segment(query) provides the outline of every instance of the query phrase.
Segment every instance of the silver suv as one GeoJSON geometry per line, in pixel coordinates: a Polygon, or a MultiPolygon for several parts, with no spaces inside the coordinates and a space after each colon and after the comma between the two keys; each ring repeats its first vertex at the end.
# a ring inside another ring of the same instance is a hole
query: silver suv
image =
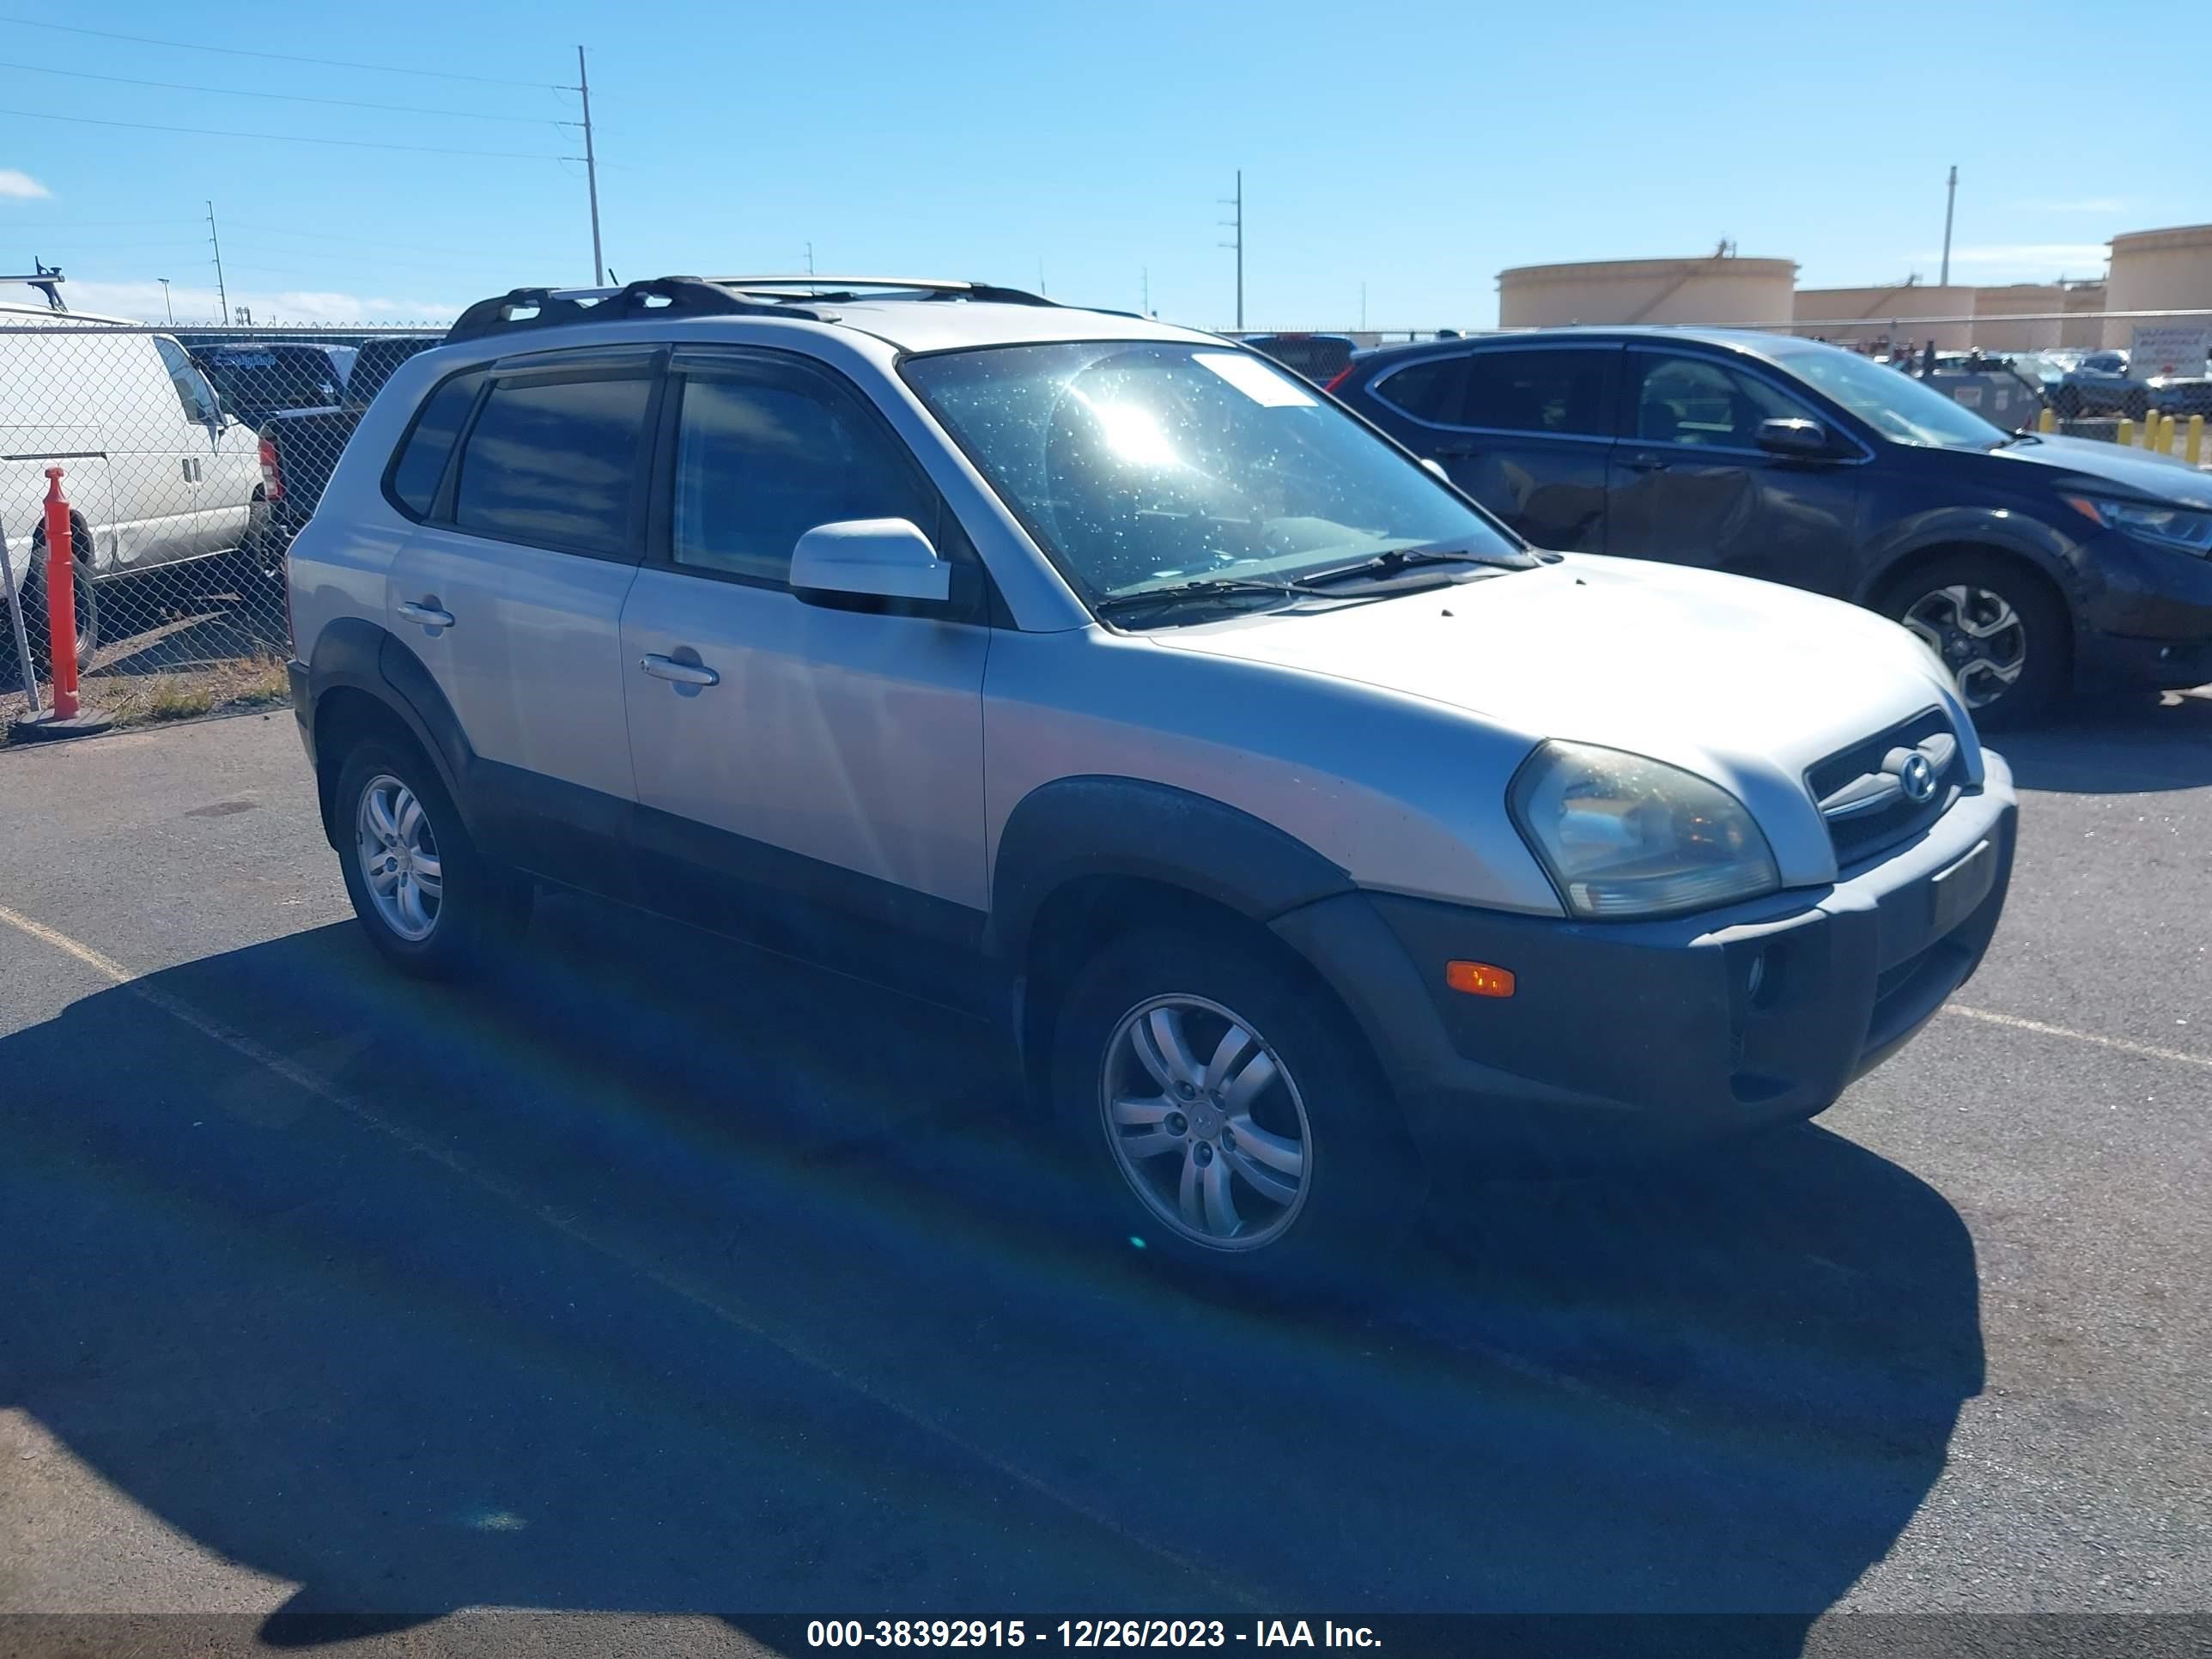
{"type": "Polygon", "coordinates": [[[1721,1133],[1815,1113],[1907,1040],[1978,965],[2002,909],[2014,842],[2014,794],[1932,653],[1897,625],[1829,599],[1701,570],[1534,550],[1358,418],[1260,356],[1212,336],[967,283],[667,278],[610,291],[520,290],[470,308],[443,344],[404,363],[368,410],[290,556],[295,704],[331,842],[369,939],[403,969],[445,975],[520,925],[539,884],[583,889],[973,1005],[1003,1021],[1035,1090],[1088,1161],[1109,1225],[1206,1270],[1302,1284],[1401,1227],[1438,1168],[1721,1133]]]}

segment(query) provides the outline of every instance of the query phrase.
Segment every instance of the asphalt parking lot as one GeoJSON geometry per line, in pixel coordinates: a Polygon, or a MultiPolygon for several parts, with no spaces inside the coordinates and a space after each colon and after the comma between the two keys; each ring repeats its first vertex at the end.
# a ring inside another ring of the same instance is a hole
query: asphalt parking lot
{"type": "Polygon", "coordinates": [[[2014,898],[1988,965],[1920,1040],[1812,1126],[1688,1165],[1475,1191],[1446,1204],[1366,1313],[1237,1310],[1054,1231],[1065,1179],[1019,1128],[1009,1080],[957,1017],[574,898],[546,902],[526,951],[480,987],[433,990],[391,977],[356,934],[284,713],[0,755],[0,1612],[231,1614],[269,1643],[312,1641],[316,1614],[373,1613],[346,1650],[404,1650],[420,1622],[483,1606],[676,1617],[651,1647],[743,1638],[727,1612],[1350,1613],[1365,1610],[1756,1611],[1780,1615],[1762,1650],[1794,1654],[1848,1613],[2212,1611],[2212,689],[2095,712],[2004,746],[2027,792],[2014,898]]]}

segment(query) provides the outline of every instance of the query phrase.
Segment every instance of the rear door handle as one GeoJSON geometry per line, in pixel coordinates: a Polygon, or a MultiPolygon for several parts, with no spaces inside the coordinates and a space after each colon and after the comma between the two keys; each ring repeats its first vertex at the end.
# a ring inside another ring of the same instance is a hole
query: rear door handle
{"type": "Polygon", "coordinates": [[[649,654],[640,658],[639,667],[647,675],[677,684],[697,687],[712,687],[719,684],[720,677],[717,672],[702,665],[679,661],[663,655],[649,654]]]}
{"type": "Polygon", "coordinates": [[[395,608],[400,617],[428,628],[452,627],[455,619],[451,613],[434,605],[404,601],[395,608]]]}
{"type": "Polygon", "coordinates": [[[1668,458],[1646,453],[1631,454],[1622,458],[1621,464],[1628,470],[1643,472],[1661,471],[1668,470],[1673,465],[1668,458]]]}
{"type": "Polygon", "coordinates": [[[1454,442],[1435,446],[1432,453],[1437,459],[1473,459],[1480,453],[1473,444],[1466,442],[1454,442]]]}

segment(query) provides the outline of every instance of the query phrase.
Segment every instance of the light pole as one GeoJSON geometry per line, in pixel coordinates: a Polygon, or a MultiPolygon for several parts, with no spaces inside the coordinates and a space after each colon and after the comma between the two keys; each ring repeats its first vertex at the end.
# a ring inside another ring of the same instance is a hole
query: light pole
{"type": "Polygon", "coordinates": [[[170,289],[170,279],[165,278],[156,279],[163,289],[165,308],[169,325],[173,326],[173,310],[171,303],[170,289]]]}

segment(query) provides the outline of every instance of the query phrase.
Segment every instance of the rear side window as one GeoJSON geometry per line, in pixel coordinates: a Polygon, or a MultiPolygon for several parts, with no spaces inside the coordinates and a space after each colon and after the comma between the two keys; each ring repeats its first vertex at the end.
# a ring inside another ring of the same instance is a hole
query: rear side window
{"type": "Polygon", "coordinates": [[[1376,396],[1416,418],[1438,424],[1455,424],[1461,422],[1466,368],[1465,358],[1455,356],[1416,362],[1387,375],[1375,386],[1376,396]]]}
{"type": "Polygon", "coordinates": [[[619,555],[629,547],[641,441],[653,382],[647,375],[597,375],[569,379],[524,379],[495,381],[464,444],[454,492],[452,522],[463,531],[556,549],[601,555],[619,555]]]}
{"type": "Polygon", "coordinates": [[[1482,351],[1468,358],[1463,420],[1469,426],[1498,430],[1586,436],[1609,436],[1612,378],[1620,353],[1616,350],[1569,349],[1564,349],[1482,351]]]}
{"type": "Polygon", "coordinates": [[[391,495],[412,516],[420,519],[429,515],[453,447],[485,376],[480,370],[459,374],[441,383],[428,399],[392,464],[388,481],[391,495]]]}

